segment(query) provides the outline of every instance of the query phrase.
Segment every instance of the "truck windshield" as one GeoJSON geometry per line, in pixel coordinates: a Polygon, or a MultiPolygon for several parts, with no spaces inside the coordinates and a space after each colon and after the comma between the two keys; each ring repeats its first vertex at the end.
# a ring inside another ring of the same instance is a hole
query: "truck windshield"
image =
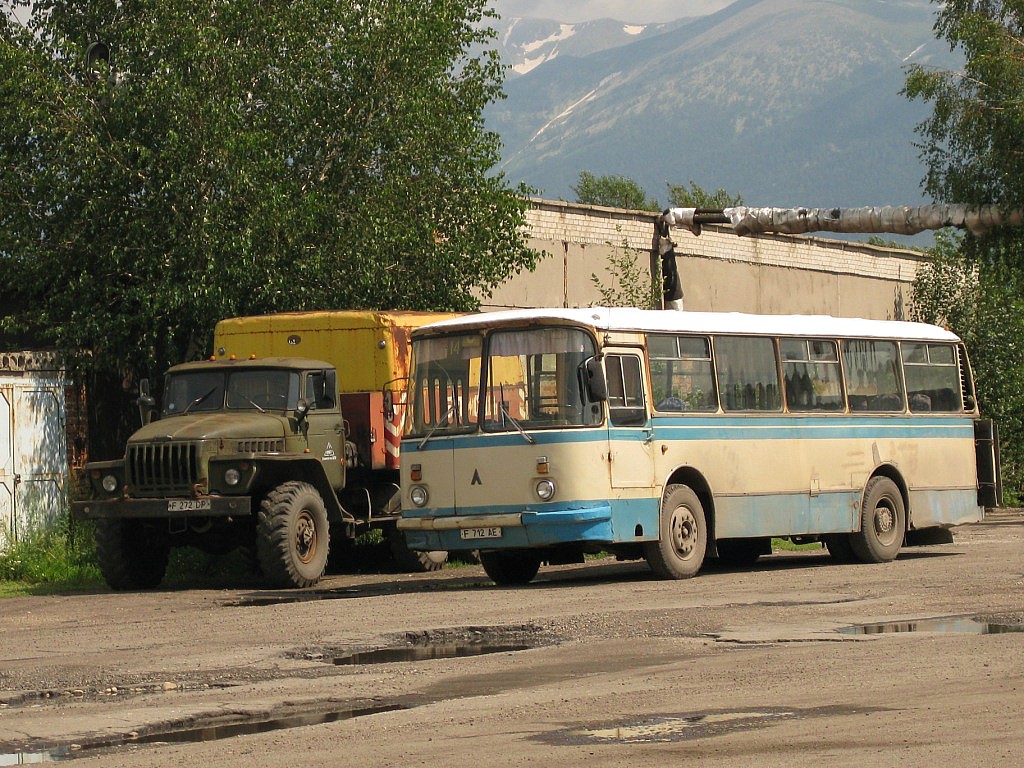
{"type": "Polygon", "coordinates": [[[278,411],[294,409],[298,400],[299,384],[299,375],[297,371],[269,369],[250,369],[230,371],[190,371],[168,375],[165,387],[164,415],[169,416],[225,409],[268,411],[278,411]]]}

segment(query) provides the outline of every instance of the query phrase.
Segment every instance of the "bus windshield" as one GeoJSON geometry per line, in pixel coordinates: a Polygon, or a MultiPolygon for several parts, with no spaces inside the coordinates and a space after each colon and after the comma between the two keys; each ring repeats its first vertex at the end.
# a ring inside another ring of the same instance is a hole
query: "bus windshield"
{"type": "Polygon", "coordinates": [[[497,330],[486,337],[486,361],[484,337],[478,334],[462,334],[414,340],[413,346],[414,373],[406,427],[408,437],[471,432],[480,427],[488,433],[598,424],[601,420],[601,409],[587,400],[581,374],[582,363],[595,355],[595,343],[590,335],[579,329],[560,327],[497,330]]]}
{"type": "Polygon", "coordinates": [[[526,428],[581,426],[600,423],[600,409],[591,408],[587,401],[581,371],[584,362],[595,354],[594,340],[580,329],[557,327],[497,331],[489,335],[486,389],[484,395],[484,430],[489,431],[508,431],[526,428]]]}

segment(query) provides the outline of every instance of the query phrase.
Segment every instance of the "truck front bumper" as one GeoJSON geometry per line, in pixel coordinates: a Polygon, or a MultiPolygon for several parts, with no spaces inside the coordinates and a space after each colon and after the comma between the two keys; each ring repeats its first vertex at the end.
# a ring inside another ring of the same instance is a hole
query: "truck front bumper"
{"type": "Polygon", "coordinates": [[[72,518],[78,520],[136,518],[189,518],[249,516],[252,512],[251,499],[247,496],[230,497],[226,496],[203,496],[195,498],[129,499],[121,498],[102,500],[77,501],[72,503],[72,518]]]}

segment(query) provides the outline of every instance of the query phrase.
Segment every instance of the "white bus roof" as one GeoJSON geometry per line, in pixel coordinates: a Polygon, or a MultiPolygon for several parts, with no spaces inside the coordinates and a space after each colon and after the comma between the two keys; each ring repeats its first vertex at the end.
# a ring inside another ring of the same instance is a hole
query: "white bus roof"
{"type": "Polygon", "coordinates": [[[600,331],[700,333],[857,338],[880,338],[954,342],[960,340],[955,334],[938,326],[922,323],[833,317],[825,315],[767,315],[740,313],[663,310],[645,310],[630,308],[589,307],[576,309],[566,308],[525,309],[477,313],[425,325],[413,333],[414,337],[429,335],[435,332],[490,328],[500,325],[532,325],[548,323],[581,325],[600,331]]]}

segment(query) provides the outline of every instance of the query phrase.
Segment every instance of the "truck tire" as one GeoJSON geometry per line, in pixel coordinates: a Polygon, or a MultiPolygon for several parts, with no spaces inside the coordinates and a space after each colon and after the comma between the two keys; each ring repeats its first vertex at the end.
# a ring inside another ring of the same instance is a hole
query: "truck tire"
{"type": "Polygon", "coordinates": [[[257,525],[257,552],[261,571],[270,583],[280,588],[302,588],[315,585],[322,577],[328,557],[329,545],[329,524],[323,499],[315,487],[305,482],[291,481],[282,484],[271,490],[261,502],[257,525]]]}
{"type": "Polygon", "coordinates": [[[133,519],[101,519],[96,521],[95,534],[97,560],[103,577],[113,590],[153,589],[159,585],[165,575],[170,549],[165,520],[152,521],[133,519]]]}
{"type": "Polygon", "coordinates": [[[442,569],[448,558],[448,552],[443,550],[431,551],[418,551],[412,550],[407,546],[405,534],[396,528],[391,528],[388,533],[388,542],[392,558],[400,570],[407,572],[434,572],[442,569]]]}

